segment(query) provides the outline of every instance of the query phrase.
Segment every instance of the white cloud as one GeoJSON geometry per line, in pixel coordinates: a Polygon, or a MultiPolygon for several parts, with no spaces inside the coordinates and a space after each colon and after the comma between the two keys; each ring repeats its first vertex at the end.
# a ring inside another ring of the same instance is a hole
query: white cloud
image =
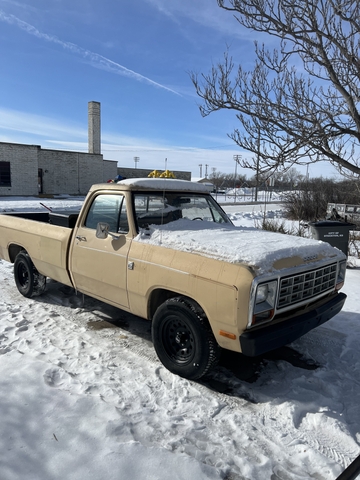
{"type": "MultiPolygon", "coordinates": [[[[204,149],[193,147],[184,147],[173,145],[155,145],[150,143],[147,145],[143,140],[137,144],[128,145],[124,144],[111,145],[103,142],[102,146],[103,158],[117,160],[119,165],[127,168],[134,167],[134,157],[139,157],[140,161],[137,165],[138,168],[147,168],[160,170],[165,169],[165,159],[168,170],[183,170],[192,172],[192,176],[198,177],[200,172],[200,163],[203,177],[206,171],[210,175],[214,167],[219,171],[229,173],[234,171],[235,164],[232,157],[240,152],[235,147],[232,149],[204,149]]],[[[237,173],[241,173],[239,167],[237,173]]],[[[246,172],[251,176],[251,172],[246,172]]]]}
{"type": "MultiPolygon", "coordinates": [[[[104,159],[117,161],[119,166],[130,168],[134,167],[134,157],[141,157],[137,168],[156,169],[160,170],[165,169],[165,159],[167,159],[167,168],[171,170],[190,171],[193,177],[200,177],[200,163],[203,177],[207,169],[208,176],[212,173],[212,169],[216,168],[218,172],[233,173],[235,168],[234,155],[242,154],[244,158],[251,157],[249,153],[240,151],[235,145],[226,147],[210,148],[187,147],[166,144],[160,139],[156,141],[143,137],[135,137],[107,132],[102,133],[102,152],[104,159]]],[[[63,123],[52,118],[13,110],[0,109],[0,141],[5,142],[38,145],[45,149],[87,152],[88,148],[88,129],[71,123],[67,120],[63,123]],[[64,141],[63,137],[69,139],[64,141]]],[[[337,173],[325,162],[313,164],[309,167],[310,177],[333,176],[337,173]]],[[[237,167],[237,172],[252,177],[255,172],[237,167]]],[[[306,167],[296,167],[302,174],[306,174],[306,167]]]]}
{"type": "Polygon", "coordinates": [[[87,129],[74,126],[74,125],[62,123],[53,119],[43,116],[15,110],[0,108],[0,134],[2,131],[15,133],[19,132],[23,135],[33,135],[41,137],[51,137],[51,136],[59,138],[64,136],[64,134],[71,138],[75,136],[87,137],[87,129]]]}
{"type": "MultiPolygon", "coordinates": [[[[233,155],[240,154],[236,147],[224,149],[219,148],[205,149],[194,147],[185,147],[167,144],[160,139],[156,141],[143,137],[133,137],[104,131],[101,136],[102,146],[102,153],[105,159],[118,161],[119,165],[126,167],[134,167],[134,156],[140,157],[140,163],[137,167],[163,169],[166,157],[168,169],[191,171],[193,176],[199,176],[199,164],[203,165],[202,170],[205,175],[206,164],[210,175],[212,167],[224,172],[232,172],[234,167],[233,155]]],[[[71,124],[68,120],[62,122],[52,118],[9,109],[0,108],[0,141],[12,143],[23,143],[39,145],[43,148],[86,152],[88,148],[88,129],[75,124],[71,124]]]]}

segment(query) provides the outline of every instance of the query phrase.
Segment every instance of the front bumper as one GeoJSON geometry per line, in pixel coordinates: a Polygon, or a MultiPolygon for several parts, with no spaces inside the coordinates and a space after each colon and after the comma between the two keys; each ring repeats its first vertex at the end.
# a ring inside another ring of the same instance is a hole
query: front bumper
{"type": "Polygon", "coordinates": [[[346,299],[345,293],[339,293],[327,302],[311,311],[273,325],[269,325],[265,327],[244,332],[240,337],[240,343],[242,354],[249,356],[257,356],[290,343],[313,329],[326,322],[340,312],[346,299]]]}

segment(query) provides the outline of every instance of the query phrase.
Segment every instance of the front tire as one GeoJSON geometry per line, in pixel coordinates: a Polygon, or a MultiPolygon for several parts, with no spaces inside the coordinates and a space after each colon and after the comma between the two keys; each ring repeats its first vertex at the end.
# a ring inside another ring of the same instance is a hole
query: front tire
{"type": "Polygon", "coordinates": [[[40,274],[36,269],[27,253],[21,252],[16,256],[14,264],[14,274],[15,282],[19,292],[25,297],[29,298],[40,295],[45,291],[46,285],[46,277],[40,274]]]}
{"type": "Polygon", "coordinates": [[[174,373],[187,379],[196,380],[202,377],[218,363],[221,349],[217,343],[204,312],[193,300],[182,297],[175,297],[168,300],[156,310],[152,323],[152,338],[155,350],[160,360],[167,369],[174,373]]]}

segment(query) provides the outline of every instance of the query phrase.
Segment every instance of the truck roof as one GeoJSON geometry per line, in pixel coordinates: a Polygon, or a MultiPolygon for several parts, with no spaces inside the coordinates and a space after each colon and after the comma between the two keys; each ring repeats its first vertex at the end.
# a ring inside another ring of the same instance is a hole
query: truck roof
{"type": "Polygon", "coordinates": [[[102,189],[119,190],[162,190],[197,192],[208,193],[208,186],[203,184],[185,180],[164,178],[134,178],[132,179],[127,179],[114,183],[96,184],[91,187],[90,191],[102,189]]]}

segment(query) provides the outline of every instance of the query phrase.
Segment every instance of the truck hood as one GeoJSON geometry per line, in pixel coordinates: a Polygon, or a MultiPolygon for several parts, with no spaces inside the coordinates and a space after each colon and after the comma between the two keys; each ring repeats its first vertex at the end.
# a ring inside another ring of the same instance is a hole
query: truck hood
{"type": "Polygon", "coordinates": [[[265,274],[296,266],[316,264],[319,260],[330,259],[328,260],[346,259],[345,255],[339,250],[322,241],[260,230],[254,228],[238,227],[231,225],[221,225],[211,222],[181,219],[162,226],[151,225],[146,229],[142,229],[135,241],[164,247],[200,255],[227,262],[243,264],[254,269],[257,274],[265,274]]]}

